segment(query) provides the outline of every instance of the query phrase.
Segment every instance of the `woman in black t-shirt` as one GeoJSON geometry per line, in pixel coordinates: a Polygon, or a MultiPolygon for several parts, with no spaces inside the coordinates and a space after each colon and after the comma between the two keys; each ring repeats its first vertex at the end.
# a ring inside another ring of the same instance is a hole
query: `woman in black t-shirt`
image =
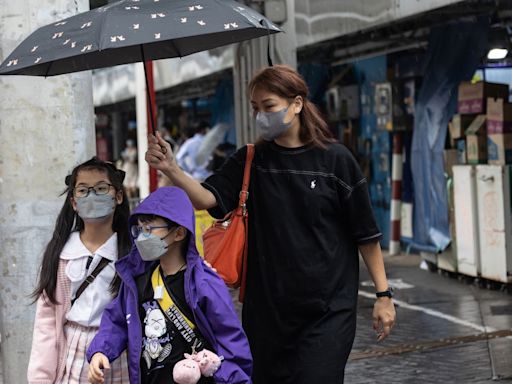
{"type": "MultiPolygon", "coordinates": [[[[243,324],[249,340],[254,360],[253,379],[256,384],[271,384],[342,383],[345,365],[352,346],[355,334],[359,263],[358,255],[360,251],[378,292],[373,312],[373,325],[380,341],[388,336],[395,321],[395,311],[387,281],[379,241],[381,234],[375,222],[369,198],[367,184],[354,158],[346,148],[334,140],[315,106],[307,99],[308,89],[302,77],[294,70],[286,66],[279,65],[263,69],[252,80],[249,89],[254,118],[262,139],[257,144],[251,170],[248,205],[249,215],[249,245],[247,287],[243,311],[243,324]]],[[[169,145],[159,135],[151,137],[145,161],[169,177],[174,184],[184,189],[197,209],[207,209],[215,217],[220,218],[236,207],[242,181],[246,150],[242,147],[213,175],[201,185],[184,174],[177,165],[169,145]]]]}

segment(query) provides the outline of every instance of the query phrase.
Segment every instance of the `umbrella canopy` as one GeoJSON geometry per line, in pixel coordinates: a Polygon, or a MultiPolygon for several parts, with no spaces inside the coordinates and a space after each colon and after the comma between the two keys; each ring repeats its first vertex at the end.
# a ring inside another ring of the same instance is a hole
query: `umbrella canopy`
{"type": "Polygon", "coordinates": [[[282,31],[278,27],[256,11],[233,0],[122,0],[39,28],[19,45],[0,66],[0,75],[19,75],[50,76],[148,60],[185,56],[193,53],[282,31]]]}

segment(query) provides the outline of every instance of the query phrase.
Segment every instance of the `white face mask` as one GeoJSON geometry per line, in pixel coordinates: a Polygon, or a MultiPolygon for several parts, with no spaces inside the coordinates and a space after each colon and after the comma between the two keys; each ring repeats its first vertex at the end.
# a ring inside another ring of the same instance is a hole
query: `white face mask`
{"type": "Polygon", "coordinates": [[[289,106],[279,111],[273,112],[258,112],[256,116],[255,124],[260,133],[262,138],[267,141],[271,141],[281,136],[284,132],[290,128],[292,122],[286,123],[283,121],[289,109],[289,106]]]}
{"type": "Polygon", "coordinates": [[[140,233],[135,242],[137,248],[143,261],[152,261],[157,260],[161,257],[167,252],[168,246],[164,240],[157,236],[151,233],[147,238],[144,234],[140,233]]]}
{"type": "Polygon", "coordinates": [[[83,220],[98,219],[106,217],[114,214],[115,209],[116,205],[116,201],[114,197],[108,194],[102,195],[97,195],[94,193],[90,193],[88,196],[76,198],[75,199],[77,207],[77,213],[83,220]]]}

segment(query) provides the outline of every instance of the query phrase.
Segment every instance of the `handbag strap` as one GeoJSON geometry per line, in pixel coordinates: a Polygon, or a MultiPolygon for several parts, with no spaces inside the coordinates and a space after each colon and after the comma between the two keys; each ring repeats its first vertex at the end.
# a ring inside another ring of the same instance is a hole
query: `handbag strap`
{"type": "Polygon", "coordinates": [[[79,287],[75,295],[75,297],[72,301],[71,304],[72,306],[76,300],[80,297],[85,290],[95,279],[104,268],[109,264],[110,260],[102,257],[101,261],[99,263],[92,272],[79,287]]]}
{"type": "MultiPolygon", "coordinates": [[[[248,196],[248,189],[250,178],[250,171],[252,162],[254,155],[254,144],[247,144],[247,154],[244,172],[244,177],[242,186],[242,190],[240,193],[240,205],[245,212],[245,203],[248,196]]],[[[241,283],[239,293],[239,300],[242,304],[244,302],[245,294],[246,283],[247,273],[247,265],[248,243],[248,230],[249,229],[245,228],[245,238],[243,256],[242,260],[241,283]]],[[[245,220],[247,220],[247,217],[244,211],[245,220]]],[[[247,226],[247,221],[245,223],[247,226]]]]}
{"type": "Polygon", "coordinates": [[[239,206],[244,207],[249,194],[248,190],[250,179],[250,174],[252,161],[254,157],[254,144],[247,144],[247,149],[246,160],[244,169],[244,173],[242,187],[239,198],[239,206]]]}

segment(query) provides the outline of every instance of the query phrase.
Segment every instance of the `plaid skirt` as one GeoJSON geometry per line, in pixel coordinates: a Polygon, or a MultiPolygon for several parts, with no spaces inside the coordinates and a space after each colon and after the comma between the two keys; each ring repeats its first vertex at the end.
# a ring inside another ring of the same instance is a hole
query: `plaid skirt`
{"type": "MultiPolygon", "coordinates": [[[[92,340],[96,334],[98,329],[94,327],[84,327],[78,324],[71,322],[67,322],[64,331],[67,343],[67,349],[65,365],[65,369],[61,380],[56,382],[63,384],[85,384],[89,383],[88,376],[89,365],[86,358],[86,351],[92,340]]],[[[111,362],[111,369],[105,372],[105,384],[128,384],[129,380],[126,350],[115,361],[111,362]]]]}

